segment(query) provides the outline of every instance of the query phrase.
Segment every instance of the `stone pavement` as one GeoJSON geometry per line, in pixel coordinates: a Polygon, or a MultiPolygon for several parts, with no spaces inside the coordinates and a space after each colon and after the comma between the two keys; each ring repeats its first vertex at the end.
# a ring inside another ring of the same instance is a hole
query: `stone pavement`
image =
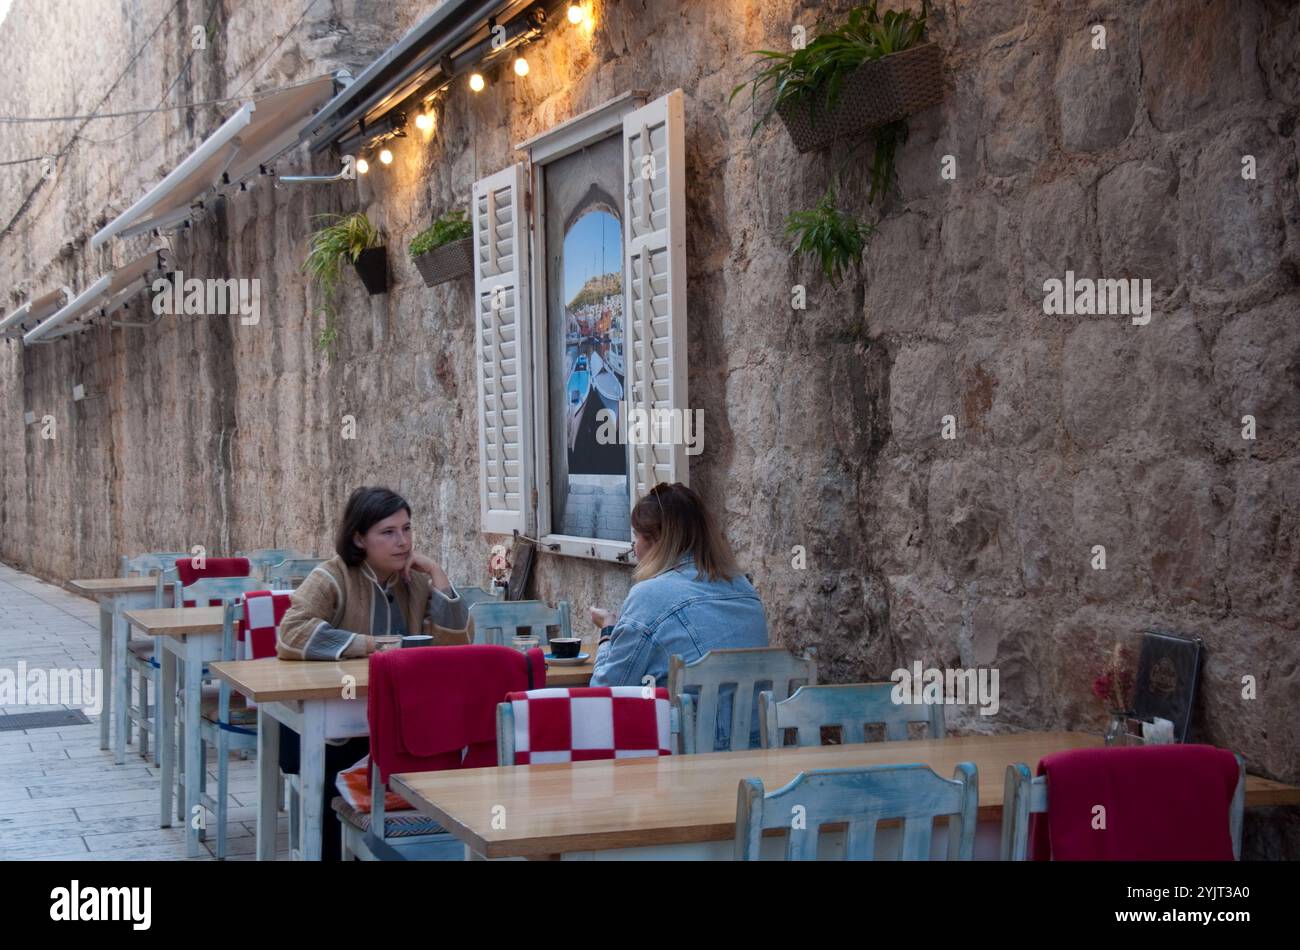
{"type": "MultiPolygon", "coordinates": [[[[135,745],[128,746],[126,762],[115,766],[112,751],[99,750],[99,719],[88,711],[89,725],[0,732],[0,860],[43,859],[72,860],[182,860],[187,855],[181,827],[158,827],[159,789],[158,769],[152,758],[142,760],[135,745]]],[[[85,669],[98,667],[98,604],[0,563],[0,670],[18,671],[20,661],[29,669],[85,669]]],[[[256,809],[256,759],[251,753],[247,761],[231,755],[228,860],[251,860],[254,856],[256,809]]],[[[13,714],[70,708],[57,705],[0,705],[0,719],[13,714]]],[[[287,817],[279,817],[278,858],[287,859],[287,817]]],[[[210,849],[215,847],[214,816],[209,815],[208,851],[197,860],[213,860],[210,849]]],[[[208,753],[208,790],[216,789],[215,752],[208,753]]]]}

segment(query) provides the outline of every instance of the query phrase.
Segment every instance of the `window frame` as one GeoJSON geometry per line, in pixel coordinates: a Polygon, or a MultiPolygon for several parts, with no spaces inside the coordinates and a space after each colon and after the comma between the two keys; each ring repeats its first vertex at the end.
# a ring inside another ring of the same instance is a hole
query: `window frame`
{"type": "MultiPolygon", "coordinates": [[[[606,137],[622,134],[624,117],[647,103],[648,95],[640,91],[629,91],[515,146],[528,155],[526,163],[529,193],[530,321],[532,356],[530,387],[533,432],[532,455],[533,489],[531,519],[536,528],[539,550],[554,554],[626,564],[635,563],[631,533],[625,542],[560,534],[551,530],[550,404],[547,389],[549,382],[549,322],[546,268],[544,176],[550,164],[606,137]]],[[[625,223],[621,231],[625,255],[628,237],[625,223]]],[[[635,475],[629,470],[629,485],[635,485],[635,475]]]]}

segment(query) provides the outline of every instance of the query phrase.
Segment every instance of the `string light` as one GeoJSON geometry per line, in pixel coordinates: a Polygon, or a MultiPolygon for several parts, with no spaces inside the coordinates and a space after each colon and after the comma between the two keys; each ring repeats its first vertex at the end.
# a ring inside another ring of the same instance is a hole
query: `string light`
{"type": "Polygon", "coordinates": [[[526,76],[529,71],[529,65],[527,61],[524,57],[520,56],[514,60],[514,70],[517,75],[521,77],[526,76]]]}
{"type": "Polygon", "coordinates": [[[469,87],[475,92],[481,92],[486,86],[485,80],[481,73],[475,72],[469,77],[469,87]]]}
{"type": "Polygon", "coordinates": [[[433,116],[431,112],[417,114],[415,121],[416,128],[422,131],[427,132],[433,128],[433,116]]]}
{"type": "Polygon", "coordinates": [[[370,170],[369,162],[363,157],[356,159],[355,168],[357,172],[364,175],[370,170]]]}
{"type": "Polygon", "coordinates": [[[393,160],[393,155],[390,149],[385,148],[380,151],[379,156],[380,161],[385,165],[391,164],[393,160]]]}
{"type": "Polygon", "coordinates": [[[582,22],[585,17],[584,11],[579,3],[570,3],[567,12],[567,16],[570,23],[576,25],[582,22]]]}

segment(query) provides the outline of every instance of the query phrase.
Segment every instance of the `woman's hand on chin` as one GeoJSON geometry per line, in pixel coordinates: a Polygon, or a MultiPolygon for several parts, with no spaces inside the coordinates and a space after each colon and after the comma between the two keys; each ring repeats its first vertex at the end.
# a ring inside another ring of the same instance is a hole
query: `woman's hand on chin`
{"type": "Polygon", "coordinates": [[[444,590],[450,587],[449,579],[441,567],[431,559],[412,551],[403,570],[403,576],[409,585],[413,570],[428,574],[434,587],[444,590]]]}

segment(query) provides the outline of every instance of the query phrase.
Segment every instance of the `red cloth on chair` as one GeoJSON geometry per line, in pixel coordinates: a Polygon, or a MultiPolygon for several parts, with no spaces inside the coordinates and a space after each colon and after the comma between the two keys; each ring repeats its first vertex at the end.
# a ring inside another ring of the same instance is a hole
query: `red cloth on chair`
{"type": "MultiPolygon", "coordinates": [[[[250,561],[246,558],[238,557],[236,558],[205,558],[203,569],[196,569],[193,564],[194,558],[177,558],[176,565],[178,578],[185,587],[202,578],[229,577],[250,577],[250,561]]],[[[193,601],[185,601],[181,606],[188,607],[196,606],[193,601]]],[[[209,602],[210,606],[220,606],[220,600],[209,602]]]]}
{"type": "Polygon", "coordinates": [[[242,628],[238,630],[238,639],[244,648],[239,651],[239,659],[258,659],[277,656],[276,643],[278,627],[291,604],[292,591],[267,591],[246,592],[244,599],[242,628]]]}
{"type": "Polygon", "coordinates": [[[1071,750],[1042,758],[1037,774],[1047,776],[1048,812],[1031,815],[1030,856],[1035,860],[1233,860],[1229,813],[1240,770],[1232,752],[1207,745],[1160,745],[1152,746],[1071,750]],[[1095,828],[1094,808],[1104,805],[1105,829],[1095,828]]]}
{"type": "Polygon", "coordinates": [[[515,764],[520,765],[670,755],[670,707],[667,689],[660,687],[651,696],[640,686],[610,687],[549,688],[509,694],[506,699],[513,706],[515,751],[515,764]]]}
{"type": "Polygon", "coordinates": [[[385,783],[392,773],[496,766],[496,708],[509,692],[545,685],[545,663],[541,649],[529,649],[527,657],[506,646],[472,645],[393,650],[369,655],[368,715],[372,756],[385,783]]]}

